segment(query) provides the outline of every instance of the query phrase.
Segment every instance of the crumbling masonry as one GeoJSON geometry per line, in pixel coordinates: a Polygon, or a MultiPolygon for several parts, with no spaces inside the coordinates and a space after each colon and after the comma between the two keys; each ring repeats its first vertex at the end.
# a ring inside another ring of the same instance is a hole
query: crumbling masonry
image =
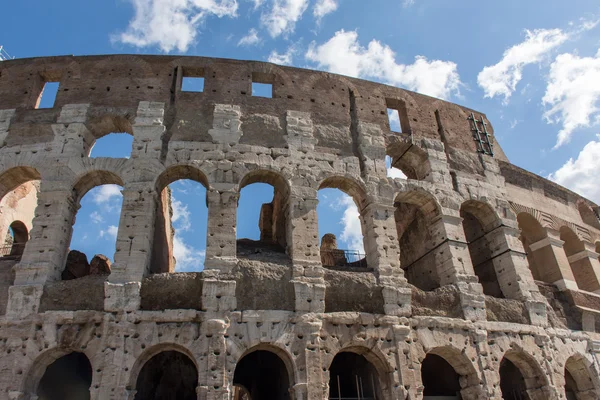
{"type": "Polygon", "coordinates": [[[340,76],[264,63],[192,57],[116,56],[56,57],[3,61],[0,70],[0,232],[14,231],[0,262],[0,399],[296,399],[429,399],[569,399],[600,399],[600,224],[597,205],[553,183],[508,163],[484,113],[394,87],[340,76]],[[109,273],[62,281],[74,219],[83,195],[101,183],[123,186],[123,201],[114,260],[109,273]],[[193,179],[207,188],[208,224],[205,270],[200,273],[174,273],[167,185],[179,179],[193,179]],[[366,258],[359,266],[322,263],[317,223],[317,190],[336,187],[351,196],[359,208],[366,258]],[[236,213],[240,188],[259,181],[275,187],[275,199],[261,210],[261,241],[236,241],[236,213]],[[130,159],[87,157],[95,141],[112,132],[126,132],[135,138],[130,159]],[[60,82],[53,108],[36,107],[46,82],[60,82]],[[252,96],[252,82],[272,85],[272,99],[252,96]],[[182,79],[204,78],[203,92],[182,91],[182,79]],[[402,133],[391,133],[386,108],[399,112],[402,133]],[[386,178],[386,154],[408,179],[386,178]]]}

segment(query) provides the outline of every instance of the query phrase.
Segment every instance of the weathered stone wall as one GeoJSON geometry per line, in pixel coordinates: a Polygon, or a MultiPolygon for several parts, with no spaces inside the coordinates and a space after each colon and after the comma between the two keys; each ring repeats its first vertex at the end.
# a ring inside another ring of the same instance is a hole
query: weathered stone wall
{"type": "Polygon", "coordinates": [[[336,383],[329,370],[337,353],[351,352],[365,358],[377,375],[371,379],[382,399],[421,399],[430,393],[420,369],[428,354],[442,357],[457,374],[462,399],[502,399],[502,368],[509,360],[519,371],[530,399],[566,399],[565,386],[580,399],[599,399],[600,305],[600,225],[597,206],[563,188],[509,164],[498,143],[494,142],[495,157],[477,152],[468,116],[484,117],[493,142],[493,129],[483,113],[405,90],[336,75],[254,62],[189,57],[121,56],[57,57],[7,61],[0,65],[0,221],[9,220],[15,209],[4,205],[28,187],[32,189],[21,199],[36,199],[38,207],[25,207],[32,217],[27,245],[18,260],[0,260],[3,288],[0,292],[0,399],[35,399],[46,368],[59,358],[73,352],[83,353],[92,364],[91,399],[134,399],[141,370],[152,357],[163,351],[176,351],[188,357],[197,368],[197,399],[231,399],[241,358],[255,351],[270,351],[282,360],[291,399],[323,399],[336,383]],[[111,275],[61,281],[79,200],[91,189],[104,183],[123,186],[123,203],[111,275]],[[173,273],[170,215],[165,187],[178,179],[193,179],[207,188],[208,228],[205,269],[202,273],[173,273]],[[353,198],[360,212],[367,267],[323,268],[318,232],[317,191],[323,188],[338,188],[353,198]],[[237,207],[241,188],[255,182],[272,184],[276,193],[269,222],[265,211],[263,242],[236,241],[237,207]],[[87,157],[96,139],[114,131],[134,135],[131,158],[125,159],[87,157]],[[53,109],[36,109],[44,81],[61,82],[53,109]],[[390,133],[385,107],[399,108],[403,134],[390,133]],[[257,98],[251,94],[252,80],[273,84],[273,98],[257,98]],[[183,77],[205,77],[203,93],[181,91],[183,77]],[[410,179],[386,178],[385,155],[410,179]]]}

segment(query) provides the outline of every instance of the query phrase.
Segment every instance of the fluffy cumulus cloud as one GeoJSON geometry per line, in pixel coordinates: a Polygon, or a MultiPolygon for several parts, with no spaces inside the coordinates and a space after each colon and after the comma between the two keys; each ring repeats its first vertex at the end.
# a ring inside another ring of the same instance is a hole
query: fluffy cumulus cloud
{"type": "Polygon", "coordinates": [[[338,6],[338,0],[317,0],[313,10],[313,14],[319,22],[324,16],[333,12],[337,10],[338,6]]]}
{"type": "Polygon", "coordinates": [[[186,52],[196,37],[200,23],[209,16],[224,17],[233,17],[237,15],[238,4],[236,0],[129,0],[133,5],[135,13],[126,30],[113,38],[123,43],[139,47],[158,46],[163,52],[169,52],[175,49],[181,52],[186,52]]]}
{"type": "Polygon", "coordinates": [[[253,28],[249,30],[249,32],[243,37],[242,37],[238,43],[238,46],[251,46],[259,44],[261,40],[256,29],[253,28]]]}
{"type": "Polygon", "coordinates": [[[501,60],[495,65],[487,66],[479,73],[477,78],[479,86],[483,89],[486,97],[504,96],[504,100],[507,101],[515,90],[517,85],[522,78],[522,71],[525,66],[530,64],[539,63],[548,53],[562,44],[568,39],[569,35],[559,29],[539,29],[534,31],[526,30],[526,37],[524,41],[510,48],[505,51],[501,60]]]}
{"type": "Polygon", "coordinates": [[[121,198],[122,194],[120,186],[111,184],[99,186],[91,190],[90,193],[94,202],[99,205],[107,203],[121,198]]]}
{"type": "Polygon", "coordinates": [[[113,225],[109,225],[107,229],[103,230],[100,230],[99,234],[100,238],[110,239],[115,240],[117,236],[118,231],[118,227],[113,225]]]}
{"type": "Polygon", "coordinates": [[[453,94],[458,94],[461,84],[456,64],[450,61],[430,60],[422,56],[417,56],[414,63],[406,65],[395,62],[395,54],[391,48],[376,40],[372,40],[367,47],[361,46],[358,40],[358,32],[340,30],[326,42],[320,45],[313,42],[306,53],[306,59],[316,63],[318,67],[336,73],[356,77],[379,80],[389,84],[403,87],[436,97],[446,99],[453,94]]]}
{"type": "Polygon", "coordinates": [[[178,234],[176,234],[173,241],[173,254],[177,264],[175,266],[176,272],[184,272],[199,271],[203,269],[205,255],[205,251],[196,249],[192,246],[188,245],[178,234]]]}
{"type": "Polygon", "coordinates": [[[597,135],[597,140],[589,142],[582,150],[576,159],[570,159],[559,169],[555,173],[550,174],[549,178],[559,184],[568,188],[597,203],[600,203],[600,185],[598,185],[598,180],[600,168],[600,135],[597,135]]]}
{"type": "Polygon", "coordinates": [[[269,62],[281,65],[293,65],[293,59],[298,50],[295,45],[291,45],[286,51],[286,52],[281,54],[274,50],[269,54],[268,60],[269,62]]]}
{"type": "Polygon", "coordinates": [[[355,250],[364,253],[363,237],[360,219],[360,215],[357,207],[353,199],[349,196],[344,194],[340,198],[340,206],[344,207],[344,210],[342,218],[340,222],[343,228],[339,239],[343,242],[347,250],[355,250]]]}
{"type": "Polygon", "coordinates": [[[309,5],[309,0],[273,0],[270,9],[261,15],[261,23],[268,31],[270,35],[274,38],[284,34],[290,33],[294,31],[296,23],[299,21],[309,5]]]}
{"type": "Polygon", "coordinates": [[[569,141],[575,129],[589,126],[600,122],[600,110],[598,106],[600,98],[600,49],[594,57],[582,57],[572,54],[560,54],[551,65],[546,92],[543,98],[543,102],[548,108],[544,115],[549,122],[562,123],[562,128],[559,132],[556,147],[563,145],[569,141]]]}
{"type": "Polygon", "coordinates": [[[178,231],[189,231],[191,228],[191,223],[190,219],[191,215],[187,205],[178,200],[173,196],[171,204],[173,212],[172,218],[172,222],[177,232],[178,231]]]}

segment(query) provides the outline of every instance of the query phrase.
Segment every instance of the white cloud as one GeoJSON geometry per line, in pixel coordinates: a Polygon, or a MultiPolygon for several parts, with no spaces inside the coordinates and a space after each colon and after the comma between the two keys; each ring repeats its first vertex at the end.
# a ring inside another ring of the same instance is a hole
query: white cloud
{"type": "Polygon", "coordinates": [[[331,72],[356,77],[380,80],[386,83],[403,87],[436,97],[447,99],[453,94],[458,94],[461,84],[456,64],[449,61],[434,60],[430,61],[422,56],[417,56],[414,63],[408,65],[395,63],[395,54],[392,49],[376,40],[372,40],[366,48],[359,44],[357,32],[340,30],[335,35],[322,45],[311,44],[306,54],[307,59],[318,64],[319,68],[323,68],[331,72]]]}
{"type": "Polygon", "coordinates": [[[324,16],[337,10],[338,6],[338,0],[317,0],[313,10],[313,14],[319,22],[324,16]]]}
{"type": "Polygon", "coordinates": [[[185,243],[183,239],[176,233],[173,242],[173,252],[176,262],[175,268],[176,272],[185,272],[200,271],[204,268],[205,250],[199,250],[185,243]]]}
{"type": "Polygon", "coordinates": [[[178,200],[173,196],[171,202],[173,213],[172,222],[175,227],[176,231],[189,231],[191,228],[191,224],[190,220],[191,214],[189,210],[187,205],[178,200]]]}
{"type": "Polygon", "coordinates": [[[104,222],[104,218],[96,211],[95,211],[90,214],[91,221],[95,223],[97,223],[96,224],[104,222]]]}
{"type": "Polygon", "coordinates": [[[247,0],[252,3],[253,3],[253,9],[255,10],[259,8],[264,2],[264,0],[247,0]]]}
{"type": "Polygon", "coordinates": [[[555,172],[550,174],[548,178],[565,187],[597,203],[600,203],[600,185],[598,185],[598,179],[600,168],[600,135],[597,135],[597,140],[589,142],[582,150],[576,159],[571,158],[559,169],[555,172]]]}
{"type": "Polygon", "coordinates": [[[249,30],[249,32],[243,37],[242,37],[238,43],[238,46],[251,46],[259,44],[261,40],[256,29],[253,28],[249,30]]]}
{"type": "Polygon", "coordinates": [[[110,202],[113,198],[122,196],[121,187],[118,185],[110,184],[102,185],[95,188],[90,191],[92,194],[92,200],[97,204],[101,204],[110,202]]]}
{"type": "Polygon", "coordinates": [[[296,23],[299,21],[309,5],[309,0],[274,0],[271,8],[268,12],[261,15],[261,22],[267,29],[270,35],[274,38],[284,34],[290,33],[294,31],[296,23]]]}
{"type": "Polygon", "coordinates": [[[100,238],[113,239],[114,241],[117,237],[118,231],[118,227],[113,225],[111,225],[105,230],[100,230],[99,234],[100,238]]]}
{"type": "Polygon", "coordinates": [[[270,54],[268,58],[268,62],[269,62],[281,65],[292,65],[294,56],[298,51],[296,46],[292,44],[285,53],[281,54],[274,50],[270,54]]]}
{"type": "Polygon", "coordinates": [[[237,15],[238,4],[236,0],[129,0],[133,5],[135,14],[125,31],[112,39],[138,47],[145,47],[157,45],[163,52],[169,52],[175,49],[181,52],[186,52],[196,37],[199,26],[208,16],[225,17],[233,17],[237,15]]]}
{"type": "Polygon", "coordinates": [[[581,57],[568,53],[559,55],[551,65],[546,91],[543,100],[543,104],[550,107],[544,115],[549,123],[562,123],[562,128],[559,132],[555,148],[569,142],[575,128],[588,127],[599,122],[600,114],[598,104],[600,97],[600,49],[595,57],[581,57]]]}
{"type": "Polygon", "coordinates": [[[504,96],[504,101],[507,102],[522,77],[522,71],[525,66],[529,64],[539,63],[548,53],[566,41],[570,35],[559,29],[538,29],[533,31],[525,30],[526,38],[523,42],[513,46],[505,51],[502,58],[497,64],[485,67],[479,74],[477,79],[479,85],[484,91],[486,97],[504,96]]]}
{"type": "Polygon", "coordinates": [[[340,198],[340,205],[345,207],[341,222],[343,229],[339,239],[344,242],[347,250],[355,250],[364,253],[363,235],[360,220],[360,215],[357,207],[354,201],[350,196],[343,194],[340,198]]]}

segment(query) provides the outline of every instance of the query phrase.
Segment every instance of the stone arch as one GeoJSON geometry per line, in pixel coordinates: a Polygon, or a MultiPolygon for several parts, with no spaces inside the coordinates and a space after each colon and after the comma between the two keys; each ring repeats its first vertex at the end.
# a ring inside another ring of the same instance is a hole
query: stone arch
{"type": "Polygon", "coordinates": [[[466,355],[457,348],[450,346],[441,346],[429,350],[426,355],[422,363],[421,372],[422,382],[425,388],[424,395],[437,396],[450,396],[455,394],[445,392],[443,393],[431,392],[431,387],[428,391],[428,383],[431,384],[433,379],[445,380],[447,384],[445,389],[452,390],[452,387],[459,390],[463,398],[477,398],[483,394],[483,389],[476,368],[466,355]],[[431,375],[443,373],[442,372],[452,375],[442,377],[438,375],[431,375]]]}
{"type": "Polygon", "coordinates": [[[240,386],[246,389],[254,399],[267,398],[275,400],[284,400],[293,398],[292,391],[296,383],[296,369],[292,358],[286,351],[277,346],[266,344],[259,344],[248,349],[239,356],[237,360],[231,383],[232,386],[240,386]],[[266,382],[261,379],[265,377],[271,379],[275,382],[266,382]],[[278,376],[274,374],[278,372],[278,376]]]}
{"type": "Polygon", "coordinates": [[[78,205],[80,201],[91,189],[98,186],[110,184],[118,185],[122,187],[124,186],[124,182],[119,175],[112,171],[104,170],[93,170],[86,173],[78,179],[73,188],[73,198],[78,205]]]}
{"type": "MultiPolygon", "coordinates": [[[[7,255],[14,257],[22,255],[24,250],[25,245],[29,239],[29,231],[26,225],[22,221],[16,220],[11,223],[9,227],[12,231],[13,235],[13,241],[11,245],[10,250],[7,255]]],[[[4,254],[0,254],[1,257],[4,254]]]]}
{"type": "Polygon", "coordinates": [[[528,263],[534,279],[551,284],[560,279],[560,277],[555,276],[550,272],[554,269],[547,267],[548,259],[552,259],[551,249],[546,246],[538,249],[536,245],[533,251],[530,246],[543,240],[548,237],[546,229],[542,225],[535,216],[527,212],[521,212],[517,214],[518,227],[521,233],[520,238],[527,256],[528,263]]]}
{"type": "Polygon", "coordinates": [[[178,165],[173,165],[169,167],[159,175],[156,179],[155,185],[157,193],[161,193],[168,185],[178,180],[185,179],[189,179],[202,184],[208,191],[210,188],[209,181],[207,177],[200,169],[192,165],[180,164],[178,165]]]}
{"type": "Polygon", "coordinates": [[[541,366],[534,357],[517,347],[514,347],[506,351],[500,363],[499,376],[500,374],[500,388],[502,392],[504,400],[519,400],[525,393],[532,400],[544,400],[548,398],[547,393],[548,380],[546,374],[541,366]]]}
{"type": "Polygon", "coordinates": [[[475,200],[468,200],[461,205],[460,211],[460,215],[463,219],[462,224],[475,274],[476,274],[483,289],[484,294],[502,298],[504,295],[498,276],[502,269],[496,262],[494,244],[494,240],[497,233],[496,229],[502,225],[502,222],[492,206],[481,201],[475,200]]]}
{"type": "MultiPolygon", "coordinates": [[[[45,351],[34,360],[26,374],[20,390],[24,393],[23,400],[32,400],[38,398],[38,390],[43,378],[47,371],[47,369],[57,361],[72,354],[81,354],[89,362],[90,368],[90,383],[91,385],[93,367],[92,360],[85,352],[82,352],[68,348],[54,348],[45,351]]],[[[55,400],[51,398],[48,400],[55,400]]]]}
{"type": "MultiPolygon", "coordinates": [[[[362,387],[367,386],[375,399],[388,399],[392,397],[392,374],[394,370],[380,353],[376,347],[370,348],[359,345],[353,345],[340,348],[335,355],[331,357],[326,367],[329,372],[329,382],[330,398],[337,398],[331,394],[336,392],[339,397],[340,392],[335,391],[338,381],[336,377],[336,371],[346,374],[350,374],[361,375],[361,378],[365,378],[362,387]],[[340,371],[341,367],[345,368],[350,367],[350,371],[340,371]],[[335,361],[341,358],[341,362],[335,361]]],[[[354,391],[354,387],[350,387],[350,392],[354,391]]],[[[344,397],[345,390],[342,390],[342,396],[344,397]]],[[[359,387],[361,387],[361,383],[359,379],[359,387]]],[[[339,385],[343,385],[342,381],[339,385]]],[[[355,384],[353,381],[351,386],[355,384]]]]}
{"type": "MultiPolygon", "coordinates": [[[[260,231],[260,235],[259,244],[253,241],[253,245],[264,245],[271,248],[276,251],[287,251],[288,245],[288,224],[291,219],[289,203],[289,197],[291,190],[289,182],[283,175],[278,172],[266,169],[255,169],[244,175],[239,184],[239,191],[238,206],[239,202],[242,197],[242,190],[248,186],[257,183],[267,184],[273,187],[273,198],[271,202],[262,204],[260,211],[259,225],[260,231]]],[[[239,239],[237,240],[238,246],[243,243],[239,239]]]]}
{"type": "Polygon", "coordinates": [[[318,190],[327,188],[334,189],[338,189],[352,197],[360,212],[364,209],[368,202],[367,191],[363,184],[357,181],[354,177],[337,175],[333,176],[329,176],[322,179],[317,189],[318,190]]]}
{"type": "Polygon", "coordinates": [[[559,228],[560,238],[564,243],[563,248],[569,263],[576,283],[579,289],[592,292],[600,290],[600,283],[597,278],[593,262],[597,262],[597,260],[591,260],[588,252],[592,249],[590,244],[587,245],[572,227],[564,225],[559,228]]]}
{"type": "Polygon", "coordinates": [[[567,400],[586,400],[596,394],[596,390],[600,390],[600,380],[597,372],[594,367],[593,363],[589,362],[582,354],[574,354],[566,360],[564,369],[565,387],[564,389],[567,400]]]}
{"type": "Polygon", "coordinates": [[[600,229],[600,219],[589,205],[583,200],[579,200],[577,203],[578,210],[580,215],[583,222],[597,229],[600,229]]]}
{"type": "Polygon", "coordinates": [[[104,114],[96,116],[90,116],[86,122],[86,126],[89,132],[89,135],[85,135],[83,141],[83,155],[89,157],[97,141],[113,134],[126,134],[133,137],[134,135],[133,128],[134,116],[129,114],[120,115],[116,114],[104,114]]]}
{"type": "Polygon", "coordinates": [[[0,200],[9,192],[15,189],[20,185],[29,181],[37,180],[41,180],[41,175],[36,168],[29,166],[15,166],[17,167],[12,167],[4,171],[0,176],[0,200]]]}
{"type": "Polygon", "coordinates": [[[198,369],[198,363],[192,352],[188,348],[176,343],[159,343],[144,350],[136,359],[130,370],[127,385],[127,390],[133,390],[135,387],[141,371],[145,364],[155,356],[163,352],[167,352],[171,351],[178,352],[188,357],[193,362],[195,367],[198,369]]]}
{"type": "Polygon", "coordinates": [[[335,81],[339,82],[344,85],[342,87],[342,92],[346,93],[347,99],[349,96],[349,91],[353,92],[355,97],[361,97],[360,91],[354,83],[349,79],[343,76],[330,74],[328,73],[317,72],[311,74],[306,81],[306,87],[308,87],[312,90],[327,90],[331,91],[333,89],[328,82],[335,81]]]}
{"type": "Polygon", "coordinates": [[[419,180],[424,180],[431,172],[431,166],[429,160],[428,154],[421,148],[411,140],[403,139],[405,138],[394,136],[395,140],[386,146],[386,155],[391,158],[391,167],[397,168],[404,173],[408,179],[419,180]]]}
{"type": "Polygon", "coordinates": [[[292,80],[290,77],[282,68],[275,64],[269,62],[265,63],[265,62],[254,61],[247,64],[248,65],[249,73],[257,73],[267,75],[272,75],[273,79],[271,83],[275,84],[284,85],[288,85],[288,86],[292,84],[292,80]]]}
{"type": "Polygon", "coordinates": [[[438,288],[440,284],[440,278],[437,272],[433,251],[438,245],[435,240],[435,222],[440,214],[441,208],[433,195],[421,189],[413,189],[396,194],[394,201],[395,210],[394,215],[400,253],[400,264],[404,271],[409,283],[422,290],[428,291],[438,288]]]}

